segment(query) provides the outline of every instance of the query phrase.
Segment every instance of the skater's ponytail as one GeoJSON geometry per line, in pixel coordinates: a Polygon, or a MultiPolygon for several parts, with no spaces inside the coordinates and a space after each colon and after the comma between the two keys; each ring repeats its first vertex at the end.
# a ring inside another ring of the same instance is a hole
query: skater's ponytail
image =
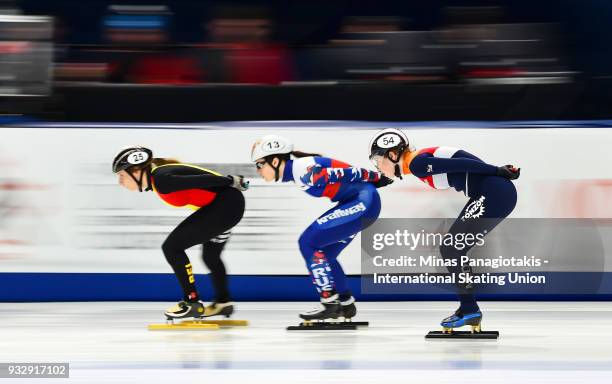
{"type": "Polygon", "coordinates": [[[289,153],[296,158],[311,157],[320,157],[323,155],[314,153],[308,153],[300,151],[293,151],[289,153]]]}
{"type": "Polygon", "coordinates": [[[313,157],[321,157],[322,155],[314,153],[308,153],[300,151],[292,151],[288,153],[279,154],[275,154],[269,155],[263,158],[271,165],[272,165],[272,161],[274,158],[278,158],[282,161],[286,161],[290,160],[291,156],[296,157],[294,158],[313,157]]]}
{"type": "Polygon", "coordinates": [[[152,163],[153,167],[158,167],[163,165],[172,164],[178,164],[181,162],[177,160],[172,158],[154,158],[151,161],[151,165],[152,163]]]}

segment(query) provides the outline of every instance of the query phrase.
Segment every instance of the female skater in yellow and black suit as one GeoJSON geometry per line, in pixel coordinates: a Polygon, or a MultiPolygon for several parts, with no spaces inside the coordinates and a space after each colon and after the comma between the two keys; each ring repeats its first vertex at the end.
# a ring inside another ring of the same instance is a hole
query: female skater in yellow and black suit
{"type": "Polygon", "coordinates": [[[248,184],[242,176],[225,176],[210,170],[168,159],[154,158],[151,149],[135,146],[124,149],[117,154],[113,162],[113,172],[118,175],[120,185],[132,191],[153,191],[165,202],[172,206],[193,208],[195,212],[190,215],[172,231],[162,245],[163,252],[177,277],[183,291],[183,300],[165,312],[168,319],[198,318],[219,315],[229,316],[233,311],[233,306],[228,289],[226,269],[220,255],[231,234],[231,230],[244,216],[245,202],[242,192],[248,188],[248,184]],[[199,299],[191,264],[185,250],[197,244],[203,244],[203,261],[210,270],[215,294],[215,298],[212,304],[206,307],[199,299]]]}

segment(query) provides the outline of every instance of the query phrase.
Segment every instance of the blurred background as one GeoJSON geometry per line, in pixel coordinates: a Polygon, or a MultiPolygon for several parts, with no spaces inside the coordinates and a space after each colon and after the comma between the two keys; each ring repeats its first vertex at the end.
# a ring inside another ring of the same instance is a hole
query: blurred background
{"type": "Polygon", "coordinates": [[[612,81],[612,34],[608,28],[612,19],[612,2],[605,0],[478,0],[405,0],[330,0],[224,1],[168,0],[164,1],[58,0],[0,0],[0,111],[5,122],[23,118],[66,121],[134,121],[175,122],[294,119],[417,120],[608,119],[612,81]]]}

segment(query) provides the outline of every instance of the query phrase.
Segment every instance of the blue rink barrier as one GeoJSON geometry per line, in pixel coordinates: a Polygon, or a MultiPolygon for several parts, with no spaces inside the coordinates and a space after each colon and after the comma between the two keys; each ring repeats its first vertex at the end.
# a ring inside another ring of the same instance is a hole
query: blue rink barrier
{"type": "MultiPolygon", "coordinates": [[[[175,275],[169,274],[97,273],[0,273],[0,302],[100,301],[176,301],[180,299],[181,293],[175,275]]],[[[518,293],[509,288],[502,293],[478,295],[479,299],[492,300],[546,300],[607,301],[612,300],[612,272],[549,272],[548,275],[555,286],[549,287],[551,292],[561,292],[553,294],[541,294],[541,288],[534,287],[532,294],[524,288],[518,293]],[[596,290],[591,284],[594,279],[598,281],[596,290]]],[[[317,300],[310,278],[305,276],[232,275],[229,282],[233,301],[312,301],[317,300]]],[[[432,286],[415,286],[415,294],[361,294],[361,276],[349,276],[348,283],[357,299],[363,301],[413,301],[457,300],[455,295],[446,290],[432,286]]],[[[199,290],[205,300],[211,300],[212,285],[207,275],[196,275],[199,290]]]]}

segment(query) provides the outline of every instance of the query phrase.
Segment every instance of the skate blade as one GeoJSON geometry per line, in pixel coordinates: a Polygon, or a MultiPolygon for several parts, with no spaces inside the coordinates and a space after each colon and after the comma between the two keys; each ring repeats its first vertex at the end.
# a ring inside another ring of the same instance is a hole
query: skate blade
{"type": "Polygon", "coordinates": [[[353,325],[359,327],[367,327],[369,326],[369,322],[365,321],[358,321],[344,320],[341,324],[353,325]]]}
{"type": "Polygon", "coordinates": [[[152,324],[148,325],[148,330],[183,330],[181,331],[188,330],[219,330],[220,326],[217,324],[184,324],[187,322],[183,322],[176,324],[152,324]]]}
{"type": "Polygon", "coordinates": [[[286,329],[290,331],[301,330],[309,331],[324,330],[357,330],[357,325],[352,324],[349,322],[325,322],[321,321],[317,322],[313,322],[305,321],[296,326],[288,326],[286,329]]]}
{"type": "Polygon", "coordinates": [[[454,330],[450,332],[446,331],[430,331],[424,338],[431,339],[499,339],[499,331],[482,331],[478,332],[464,331],[456,331],[454,330]]]}
{"type": "Polygon", "coordinates": [[[188,321],[184,321],[179,324],[189,325],[200,324],[210,324],[217,325],[221,327],[230,327],[247,326],[249,325],[247,320],[192,320],[188,321]]]}

